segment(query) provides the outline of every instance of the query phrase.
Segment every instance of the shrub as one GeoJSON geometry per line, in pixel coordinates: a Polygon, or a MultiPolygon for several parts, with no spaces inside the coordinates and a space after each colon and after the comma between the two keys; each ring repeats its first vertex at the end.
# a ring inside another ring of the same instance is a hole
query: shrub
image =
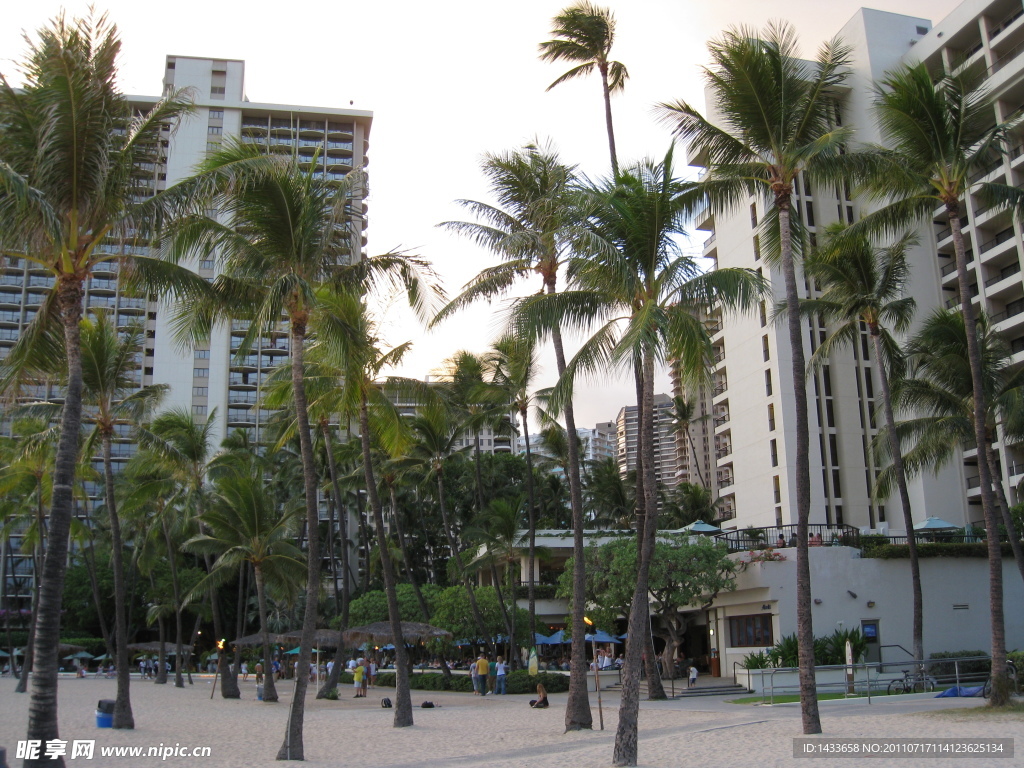
{"type": "MultiPolygon", "coordinates": [[[[987,545],[983,543],[927,543],[918,544],[918,557],[988,558],[987,545]]],[[[865,548],[863,553],[865,557],[884,559],[903,559],[909,557],[909,550],[906,544],[879,544],[869,548],[865,548]]],[[[1013,556],[1009,543],[1003,542],[1000,547],[1003,557],[1013,556]]]]}
{"type": "Polygon", "coordinates": [[[755,669],[766,669],[771,667],[771,663],[768,655],[763,650],[756,653],[749,654],[742,660],[741,664],[742,668],[750,670],[755,669]]]}
{"type": "Polygon", "coordinates": [[[530,676],[527,670],[517,670],[508,674],[506,681],[506,689],[509,694],[516,694],[535,693],[538,684],[542,684],[549,693],[558,693],[568,691],[569,687],[569,676],[555,673],[541,672],[535,676],[530,676]]]}
{"type": "Polygon", "coordinates": [[[338,689],[334,688],[327,692],[323,697],[328,700],[334,701],[338,700],[339,696],[338,689]]]}
{"type": "MultiPolygon", "coordinates": [[[[473,690],[471,677],[467,675],[452,675],[450,686],[446,686],[444,675],[440,673],[411,673],[410,678],[410,690],[424,690],[437,691],[450,690],[458,692],[469,692],[473,690]]],[[[377,686],[384,687],[395,687],[396,683],[395,672],[380,673],[377,677],[377,686]]]]}
{"type": "Polygon", "coordinates": [[[935,676],[947,676],[951,678],[956,674],[958,667],[960,675],[969,676],[979,675],[987,676],[990,668],[990,663],[987,659],[988,653],[982,650],[960,650],[956,651],[940,652],[930,654],[929,659],[938,659],[968,657],[987,657],[973,661],[934,663],[928,665],[928,672],[935,676]]]}

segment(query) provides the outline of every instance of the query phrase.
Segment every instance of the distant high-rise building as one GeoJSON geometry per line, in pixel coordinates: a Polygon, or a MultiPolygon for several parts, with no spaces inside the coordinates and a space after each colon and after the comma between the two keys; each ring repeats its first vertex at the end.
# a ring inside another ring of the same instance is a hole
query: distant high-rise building
{"type": "MultiPolygon", "coordinates": [[[[655,394],[654,399],[654,447],[656,480],[663,489],[670,490],[679,483],[676,444],[676,433],[672,398],[665,394],[655,394]]],[[[638,410],[636,405],[621,407],[616,420],[617,434],[617,458],[620,474],[624,475],[636,467],[637,459],[638,410]]]]}

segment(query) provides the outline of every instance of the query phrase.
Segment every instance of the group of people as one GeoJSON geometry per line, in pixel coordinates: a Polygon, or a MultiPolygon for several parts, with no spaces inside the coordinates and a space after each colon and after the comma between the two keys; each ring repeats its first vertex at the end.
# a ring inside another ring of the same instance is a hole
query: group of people
{"type": "MultiPolygon", "coordinates": [[[[353,685],[355,692],[354,698],[363,698],[367,697],[367,690],[369,685],[375,685],[378,671],[378,667],[375,659],[371,658],[368,663],[366,659],[360,657],[357,659],[350,659],[347,665],[347,669],[353,675],[353,685]]],[[[329,666],[333,671],[333,662],[329,666]]]]}
{"type": "Polygon", "coordinates": [[[478,658],[470,667],[471,676],[475,695],[483,696],[490,694],[505,695],[507,692],[506,688],[508,668],[501,655],[490,661],[485,654],[481,653],[478,658]]]}
{"type": "Polygon", "coordinates": [[[602,671],[616,669],[621,669],[624,663],[624,654],[620,654],[615,658],[613,652],[598,648],[597,655],[590,665],[591,671],[602,671]]]}

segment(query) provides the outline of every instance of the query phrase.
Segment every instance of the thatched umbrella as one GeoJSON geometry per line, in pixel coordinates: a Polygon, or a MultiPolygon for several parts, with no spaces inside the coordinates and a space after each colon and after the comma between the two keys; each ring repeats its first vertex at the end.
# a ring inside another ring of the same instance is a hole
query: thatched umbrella
{"type": "MultiPolygon", "coordinates": [[[[395,642],[390,622],[382,621],[360,627],[349,628],[342,633],[343,642],[350,646],[357,646],[367,642],[375,644],[395,642]]],[[[402,639],[406,642],[415,642],[439,639],[452,639],[452,634],[445,630],[420,622],[410,622],[402,621],[401,626],[402,639]]]]}
{"type": "Polygon", "coordinates": [[[159,653],[161,645],[159,642],[147,642],[145,643],[137,643],[129,644],[126,646],[129,651],[149,653],[159,653]]]}
{"type": "MultiPolygon", "coordinates": [[[[316,647],[334,649],[338,648],[339,631],[325,628],[315,629],[313,642],[316,647]]],[[[284,643],[297,643],[301,642],[302,634],[302,630],[295,630],[289,632],[280,634],[276,636],[278,641],[284,643]]]]}
{"type": "MultiPolygon", "coordinates": [[[[239,647],[255,647],[262,646],[263,642],[263,638],[261,633],[256,633],[231,641],[227,645],[239,647]]],[[[279,642],[279,636],[273,633],[269,633],[269,644],[272,646],[279,642]]]]}

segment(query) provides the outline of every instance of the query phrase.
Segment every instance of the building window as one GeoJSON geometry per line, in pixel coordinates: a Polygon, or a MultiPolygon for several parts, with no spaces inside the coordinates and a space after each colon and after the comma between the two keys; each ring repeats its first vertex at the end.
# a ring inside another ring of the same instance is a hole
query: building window
{"type": "Polygon", "coordinates": [[[775,513],[776,525],[781,528],[783,526],[782,509],[781,507],[775,507],[775,513]]]}
{"type": "Polygon", "coordinates": [[[806,222],[808,226],[815,226],[814,211],[812,203],[809,201],[805,201],[806,218],[806,222]]]}
{"type": "Polygon", "coordinates": [[[203,416],[207,415],[207,411],[208,407],[205,405],[192,405],[192,411],[194,415],[203,416]]]}
{"type": "Polygon", "coordinates": [[[192,392],[193,396],[204,397],[208,396],[208,387],[193,387],[192,392]]]}
{"type": "Polygon", "coordinates": [[[768,425],[770,431],[774,431],[776,426],[775,419],[775,410],[773,404],[768,404],[768,425]]]}
{"type": "Polygon", "coordinates": [[[772,626],[772,616],[768,614],[729,617],[730,647],[765,647],[774,645],[772,626]]]}
{"type": "Polygon", "coordinates": [[[916,33],[919,35],[925,35],[929,32],[927,27],[917,26],[916,29],[916,33]]]}
{"type": "Polygon", "coordinates": [[[767,323],[766,302],[761,300],[759,307],[759,315],[760,323],[761,327],[766,327],[767,323]]]}
{"type": "Polygon", "coordinates": [[[196,378],[209,378],[209,368],[193,368],[193,376],[196,378]]]}
{"type": "Polygon", "coordinates": [[[206,148],[207,152],[215,152],[220,150],[221,146],[220,142],[207,142],[206,148]]]}
{"type": "Polygon", "coordinates": [[[223,119],[224,115],[224,110],[212,110],[212,108],[209,112],[209,119],[223,119]]]}
{"type": "Polygon", "coordinates": [[[777,440],[773,439],[770,441],[770,445],[771,467],[778,467],[778,461],[777,440]]]}
{"type": "Polygon", "coordinates": [[[753,244],[754,256],[755,260],[761,260],[761,253],[759,237],[758,235],[755,235],[753,239],[753,244]]]}
{"type": "Polygon", "coordinates": [[[212,96],[224,96],[226,92],[225,86],[212,86],[210,90],[212,96]]]}
{"type": "Polygon", "coordinates": [[[220,126],[208,126],[208,135],[221,135],[224,129],[220,126]]]}
{"type": "Polygon", "coordinates": [[[196,349],[194,352],[194,359],[210,359],[210,350],[196,349]]]}
{"type": "Polygon", "coordinates": [[[752,203],[750,206],[750,216],[751,224],[752,228],[756,228],[758,224],[758,220],[757,213],[756,203],[752,203]]]}
{"type": "Polygon", "coordinates": [[[780,477],[776,474],[773,478],[773,483],[774,503],[779,504],[781,503],[781,494],[780,477]]]}
{"type": "Polygon", "coordinates": [[[770,353],[769,340],[767,335],[762,336],[762,341],[763,361],[770,361],[770,353]]]}
{"type": "Polygon", "coordinates": [[[202,260],[199,264],[199,269],[211,270],[214,268],[214,264],[213,260],[202,260]]]}
{"type": "Polygon", "coordinates": [[[766,395],[770,397],[773,393],[773,386],[772,382],[771,369],[765,371],[765,381],[766,395]]]}

